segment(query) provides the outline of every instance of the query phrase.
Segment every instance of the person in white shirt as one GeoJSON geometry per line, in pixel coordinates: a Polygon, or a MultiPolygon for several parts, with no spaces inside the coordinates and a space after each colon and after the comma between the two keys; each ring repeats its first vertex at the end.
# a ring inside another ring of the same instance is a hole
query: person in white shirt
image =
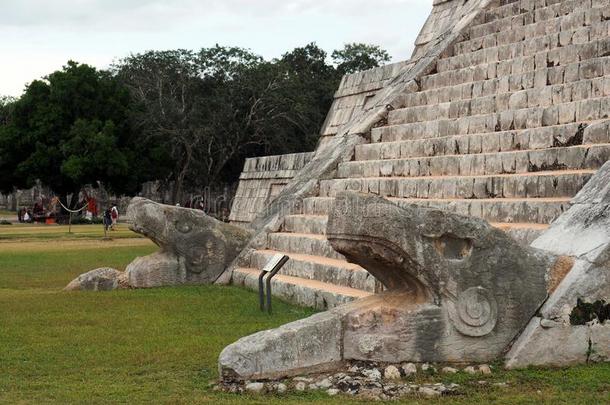
{"type": "Polygon", "coordinates": [[[111,217],[112,221],[111,228],[113,230],[115,230],[115,226],[117,223],[119,216],[118,207],[117,209],[116,204],[114,204],[111,209],[111,217]]]}

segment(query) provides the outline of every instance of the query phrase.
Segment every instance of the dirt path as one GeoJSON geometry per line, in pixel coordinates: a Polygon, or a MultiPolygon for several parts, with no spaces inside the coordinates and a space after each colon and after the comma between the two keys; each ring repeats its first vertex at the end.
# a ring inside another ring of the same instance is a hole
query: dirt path
{"type": "Polygon", "coordinates": [[[0,241],[0,252],[5,252],[28,251],[37,252],[58,250],[74,250],[98,248],[107,248],[133,246],[135,247],[144,246],[154,246],[153,242],[147,239],[141,238],[122,238],[111,240],[97,240],[93,239],[85,240],[67,240],[45,241],[19,240],[12,240],[0,241]]]}

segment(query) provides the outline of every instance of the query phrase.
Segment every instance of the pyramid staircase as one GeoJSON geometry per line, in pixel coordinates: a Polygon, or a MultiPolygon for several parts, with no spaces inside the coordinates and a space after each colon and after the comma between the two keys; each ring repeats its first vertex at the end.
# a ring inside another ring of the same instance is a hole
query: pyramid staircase
{"type": "Polygon", "coordinates": [[[434,71],[420,79],[419,91],[403,95],[402,108],[391,111],[386,124],[372,130],[370,143],[356,146],[353,160],[338,165],[335,178],[320,181],[319,196],[305,199],[301,215],[287,215],[279,232],[269,234],[266,248],[252,253],[249,267],[235,269],[232,282],[258,289],[257,278],[262,267],[276,253],[288,254],[291,259],[273,281],[274,295],[301,305],[325,309],[380,291],[382,287],[366,270],[348,262],[331,247],[324,234],[329,209],[336,194],[344,190],[379,194],[398,204],[416,204],[482,218],[528,244],[569,207],[570,200],[610,156],[610,140],[605,122],[610,112],[610,0],[561,1],[553,0],[523,0],[497,3],[482,11],[447,55],[438,60],[434,71]]]}

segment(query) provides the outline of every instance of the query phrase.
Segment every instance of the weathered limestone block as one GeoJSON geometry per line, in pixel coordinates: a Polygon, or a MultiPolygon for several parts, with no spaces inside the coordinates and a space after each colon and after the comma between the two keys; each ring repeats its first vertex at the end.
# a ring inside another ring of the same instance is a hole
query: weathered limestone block
{"type": "Polygon", "coordinates": [[[610,142],[610,121],[602,121],[590,125],[584,130],[583,143],[603,143],[610,142]]]}
{"type": "Polygon", "coordinates": [[[289,375],[296,375],[302,372],[321,371],[335,367],[341,362],[341,337],[342,329],[340,316],[335,312],[330,311],[314,315],[308,318],[284,325],[276,329],[264,331],[245,337],[226,347],[221,353],[219,359],[219,367],[220,375],[226,379],[241,379],[245,377],[257,379],[268,378],[276,378],[289,375]]]}
{"type": "Polygon", "coordinates": [[[610,162],[607,162],[572,200],[572,207],[554,222],[548,230],[532,243],[532,246],[545,250],[557,255],[564,255],[572,257],[575,263],[572,269],[558,285],[556,289],[539,311],[539,315],[531,320],[524,332],[514,344],[507,356],[507,368],[525,367],[529,365],[567,365],[587,361],[608,361],[610,357],[610,325],[607,320],[604,324],[582,325],[570,325],[570,314],[580,298],[590,303],[600,300],[610,301],[610,162]],[[550,346],[561,349],[549,351],[550,346]]]}
{"type": "Polygon", "coordinates": [[[282,155],[259,157],[246,159],[233,202],[229,219],[233,223],[238,223],[245,226],[254,219],[281,191],[286,185],[313,157],[313,153],[299,153],[282,155]]]}
{"type": "Polygon", "coordinates": [[[331,245],[349,260],[365,268],[386,286],[386,291],[333,309],[325,313],[244,338],[226,348],[221,355],[219,364],[221,375],[232,379],[272,378],[319,370],[344,360],[366,360],[396,362],[487,362],[497,358],[528,322],[547,297],[552,280],[565,273],[565,262],[548,253],[520,245],[502,231],[492,227],[485,221],[418,206],[399,207],[377,196],[345,192],[338,195],[332,208],[326,232],[331,245]]]}
{"type": "Polygon", "coordinates": [[[350,312],[347,317],[344,345],[345,358],[385,361],[430,361],[434,362],[489,361],[498,356],[527,323],[547,297],[547,278],[556,260],[554,256],[520,245],[509,236],[482,220],[451,214],[443,211],[406,206],[402,208],[376,196],[346,193],[339,195],[329,219],[327,236],[332,246],[349,260],[365,268],[384,284],[389,291],[371,299],[368,305],[350,312]]]}
{"type": "Polygon", "coordinates": [[[130,222],[130,229],[149,238],[160,247],[159,251],[143,258],[137,258],[126,268],[127,278],[131,287],[153,287],[184,284],[202,284],[213,283],[245,246],[251,236],[251,232],[238,226],[224,223],[208,216],[201,211],[160,204],[141,198],[134,198],[126,211],[130,222]]]}
{"type": "Polygon", "coordinates": [[[108,291],[127,286],[127,281],[123,272],[110,268],[98,268],[100,269],[95,269],[81,275],[68,284],[63,290],[68,291],[87,290],[92,291],[108,291]]]}

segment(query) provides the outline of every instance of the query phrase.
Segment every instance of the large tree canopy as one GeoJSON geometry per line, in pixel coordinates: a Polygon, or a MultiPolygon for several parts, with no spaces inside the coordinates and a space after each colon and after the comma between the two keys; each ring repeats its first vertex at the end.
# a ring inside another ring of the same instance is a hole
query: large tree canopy
{"type": "Polygon", "coordinates": [[[132,117],[145,142],[157,145],[170,157],[164,164],[164,176],[159,179],[174,186],[172,197],[174,201],[179,199],[184,187],[201,187],[215,182],[226,162],[232,158],[236,152],[254,143],[262,143],[260,131],[255,127],[259,104],[257,92],[260,82],[255,90],[247,87],[252,84],[248,77],[263,63],[261,59],[240,48],[216,48],[204,49],[197,53],[185,50],[167,51],[152,51],[127,57],[114,66],[118,78],[130,91],[137,105],[132,109],[132,117]]]}
{"type": "Polygon", "coordinates": [[[118,78],[128,88],[139,106],[132,111],[137,128],[142,129],[144,139],[152,139],[156,145],[162,145],[169,155],[163,180],[167,184],[173,184],[172,197],[177,202],[185,188],[200,188],[223,181],[236,179],[245,157],[264,154],[278,154],[313,150],[317,141],[319,130],[324,120],[340,78],[335,68],[327,63],[325,52],[313,43],[285,54],[281,58],[269,62],[245,49],[217,46],[194,52],[185,50],[167,51],[152,51],[131,56],[118,62],[114,67],[118,78]]]}
{"type": "Polygon", "coordinates": [[[342,50],[335,50],[332,54],[332,60],[336,63],[338,72],[342,75],[370,69],[380,66],[390,61],[391,59],[387,51],[376,45],[371,45],[360,43],[347,43],[342,50]]]}
{"type": "Polygon", "coordinates": [[[60,194],[76,192],[82,185],[102,183],[115,193],[134,193],[144,180],[159,180],[165,186],[172,186],[172,201],[180,201],[184,192],[238,179],[245,157],[312,151],[318,140],[318,135],[343,74],[371,68],[389,60],[388,53],[376,46],[352,43],[332,53],[333,64],[329,63],[328,54],[313,42],[286,53],[279,58],[268,61],[246,49],[216,46],[195,51],[185,50],[153,51],[131,55],[118,61],[109,72],[70,61],[64,68],[30,84],[19,100],[0,98],[0,191],[29,187],[38,179],[60,194]]]}
{"type": "Polygon", "coordinates": [[[8,191],[15,187],[30,187],[38,179],[60,194],[76,193],[82,185],[102,181],[110,189],[118,193],[135,191],[141,179],[137,175],[140,171],[133,168],[136,164],[141,167],[142,159],[133,140],[129,120],[130,95],[111,75],[89,66],[70,61],[64,68],[30,84],[21,98],[11,104],[11,117],[0,129],[0,190],[8,191]]]}

